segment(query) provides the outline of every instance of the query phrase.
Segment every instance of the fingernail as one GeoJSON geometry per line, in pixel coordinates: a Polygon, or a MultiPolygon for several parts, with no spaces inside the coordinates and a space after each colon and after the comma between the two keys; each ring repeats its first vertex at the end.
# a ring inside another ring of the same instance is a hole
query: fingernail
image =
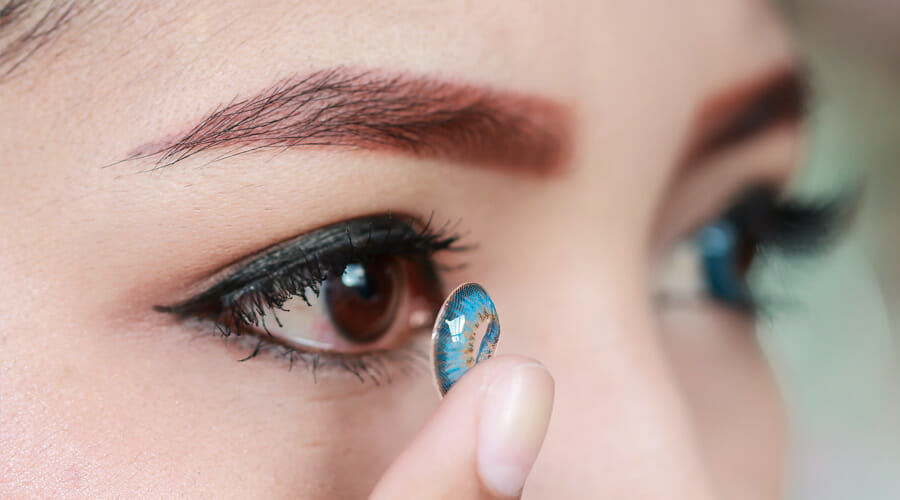
{"type": "Polygon", "coordinates": [[[517,367],[501,374],[497,380],[493,381],[487,390],[482,407],[477,449],[477,464],[479,473],[485,486],[499,494],[512,497],[520,495],[528,475],[538,455],[548,426],[552,408],[554,392],[554,382],[550,374],[542,365],[532,363],[517,367]]]}

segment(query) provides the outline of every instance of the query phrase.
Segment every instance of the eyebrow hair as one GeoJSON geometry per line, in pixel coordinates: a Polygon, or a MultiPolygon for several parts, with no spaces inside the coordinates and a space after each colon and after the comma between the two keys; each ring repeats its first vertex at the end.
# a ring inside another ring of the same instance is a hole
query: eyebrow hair
{"type": "Polygon", "coordinates": [[[45,2],[34,0],[0,0],[0,83],[12,78],[15,74],[29,58],[58,39],[63,30],[76,16],[87,8],[91,0],[52,0],[45,2]]]}
{"type": "Polygon", "coordinates": [[[405,153],[417,157],[441,159],[546,174],[563,165],[569,150],[571,119],[568,109],[549,99],[428,77],[372,70],[356,70],[340,67],[285,80],[250,97],[238,99],[211,112],[185,132],[143,145],[132,151],[126,159],[157,157],[155,169],[166,167],[195,155],[216,149],[225,151],[216,160],[261,149],[330,146],[405,153]]]}

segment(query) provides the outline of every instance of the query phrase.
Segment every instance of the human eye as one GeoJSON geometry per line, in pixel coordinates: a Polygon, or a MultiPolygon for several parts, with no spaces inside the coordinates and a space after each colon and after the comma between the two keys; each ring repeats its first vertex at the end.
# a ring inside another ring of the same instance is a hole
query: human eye
{"type": "Polygon", "coordinates": [[[730,207],[682,241],[674,246],[664,260],[657,276],[656,296],[659,303],[672,304],[699,299],[707,299],[733,310],[751,313],[756,311],[762,301],[753,292],[749,280],[750,274],[761,257],[773,254],[792,256],[814,255],[828,248],[848,225],[855,205],[853,197],[845,195],[824,199],[798,199],[782,196],[775,187],[763,185],[746,190],[730,207]]]}
{"type": "Polygon", "coordinates": [[[437,229],[428,222],[390,215],[375,215],[332,224],[299,236],[242,259],[214,274],[200,292],[178,303],[154,307],[156,311],[174,315],[181,320],[196,322],[226,338],[243,340],[250,350],[244,361],[263,353],[274,353],[287,359],[292,367],[296,361],[307,363],[314,370],[335,366],[344,368],[361,380],[371,379],[378,382],[387,358],[417,334],[429,330],[443,298],[443,288],[434,258],[438,252],[459,250],[458,237],[445,226],[437,229]]]}

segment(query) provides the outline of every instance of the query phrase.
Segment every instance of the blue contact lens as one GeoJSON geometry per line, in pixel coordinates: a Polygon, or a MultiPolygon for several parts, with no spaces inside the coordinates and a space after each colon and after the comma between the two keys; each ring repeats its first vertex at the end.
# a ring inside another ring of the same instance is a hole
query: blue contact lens
{"type": "Polygon", "coordinates": [[[436,381],[439,391],[442,396],[475,364],[492,357],[499,338],[500,330],[499,318],[493,302],[485,290],[479,284],[467,283],[455,289],[446,300],[441,308],[436,320],[432,336],[433,361],[436,381]],[[487,321],[485,332],[476,355],[475,346],[477,331],[487,321]]]}

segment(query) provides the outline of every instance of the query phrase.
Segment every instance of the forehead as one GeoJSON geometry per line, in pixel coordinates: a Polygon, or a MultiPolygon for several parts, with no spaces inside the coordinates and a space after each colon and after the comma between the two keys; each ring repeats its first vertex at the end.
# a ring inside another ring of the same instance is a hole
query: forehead
{"type": "Polygon", "coordinates": [[[660,0],[610,3],[563,0],[559,2],[421,2],[412,0],[380,2],[341,1],[320,3],[279,1],[254,2],[252,6],[240,1],[191,2],[187,5],[159,4],[154,2],[124,3],[75,1],[69,2],[10,2],[18,7],[4,17],[21,27],[1,31],[3,42],[31,46],[61,38],[65,39],[42,51],[68,72],[78,68],[70,62],[99,65],[106,71],[91,74],[94,80],[116,76],[133,77],[129,84],[159,80],[187,85],[215,77],[216,86],[227,87],[230,79],[235,87],[333,65],[388,68],[419,73],[457,75],[506,87],[544,90],[569,96],[623,91],[636,79],[647,89],[657,83],[647,77],[665,75],[666,85],[676,85],[697,75],[697,67],[720,66],[716,71],[724,73],[735,59],[761,64],[784,49],[784,36],[770,32],[769,13],[761,0],[725,0],[712,4],[698,0],[673,3],[660,0]]]}
{"type": "MultiPolygon", "coordinates": [[[[775,31],[763,2],[744,0],[666,2],[649,0],[641,2],[495,2],[343,1],[318,3],[214,1],[185,4],[73,2],[71,11],[54,11],[54,35],[41,45],[21,68],[23,76],[7,83],[7,92],[41,94],[40,102],[7,103],[5,111],[25,119],[16,136],[37,137],[59,128],[75,142],[96,143],[99,126],[110,131],[108,156],[90,161],[101,164],[123,158],[137,146],[164,137],[219,107],[289,77],[336,66],[375,68],[455,79],[552,99],[571,106],[576,116],[576,143],[582,158],[613,163],[624,154],[646,154],[646,141],[669,137],[672,144],[659,144],[660,157],[673,154],[683,139],[672,132],[686,128],[703,95],[764,70],[790,54],[783,34],[775,31]],[[78,127],[87,120],[97,126],[78,127]],[[55,117],[48,129],[47,115],[55,117]]],[[[48,4],[38,2],[20,26],[29,26],[48,4]]],[[[667,162],[650,160],[656,167],[667,162]]]]}

